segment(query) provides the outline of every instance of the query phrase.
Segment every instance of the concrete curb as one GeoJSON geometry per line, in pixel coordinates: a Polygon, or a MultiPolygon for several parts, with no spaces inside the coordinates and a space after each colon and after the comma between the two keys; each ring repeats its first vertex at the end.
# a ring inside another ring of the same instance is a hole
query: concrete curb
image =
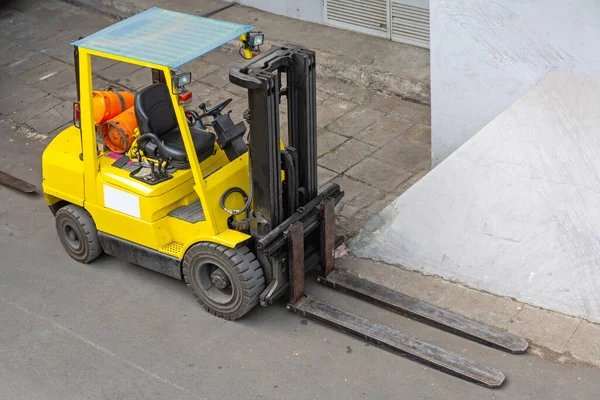
{"type": "Polygon", "coordinates": [[[352,256],[347,256],[337,260],[337,266],[363,278],[406,294],[474,320],[526,338],[532,345],[528,352],[566,366],[586,365],[600,367],[600,344],[597,339],[600,334],[600,325],[582,319],[543,309],[508,298],[485,293],[435,276],[424,275],[418,272],[367,259],[363,259],[352,256]]]}
{"type": "MultiPolygon", "coordinates": [[[[318,72],[322,78],[334,78],[367,90],[372,90],[413,102],[426,105],[431,105],[430,87],[429,82],[390,70],[382,70],[363,62],[357,62],[353,59],[321,50],[317,50],[318,72]]],[[[134,0],[127,1],[111,0],[62,0],[62,1],[107,15],[117,19],[124,19],[142,11],[146,8],[135,5],[134,0]]],[[[269,40],[274,43],[284,43],[289,41],[273,37],[269,40]]],[[[235,7],[246,7],[239,5],[235,7]]]]}

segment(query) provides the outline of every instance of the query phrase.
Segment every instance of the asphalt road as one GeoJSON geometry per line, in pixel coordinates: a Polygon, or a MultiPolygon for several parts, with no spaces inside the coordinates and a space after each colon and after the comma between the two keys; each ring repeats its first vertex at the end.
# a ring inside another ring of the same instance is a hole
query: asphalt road
{"type": "MultiPolygon", "coordinates": [[[[256,309],[239,322],[226,322],[208,314],[192,299],[183,283],[107,256],[88,266],[72,261],[63,250],[55,232],[53,218],[41,196],[28,196],[0,186],[0,399],[9,399],[410,399],[591,399],[597,397],[598,370],[584,366],[566,367],[530,354],[519,356],[509,355],[436,330],[314,285],[309,285],[308,291],[326,301],[499,368],[507,375],[507,382],[501,389],[491,390],[457,379],[364,343],[286,311],[283,304],[256,309]]],[[[46,142],[28,138],[5,122],[0,122],[0,169],[41,185],[41,152],[46,142]]]]}

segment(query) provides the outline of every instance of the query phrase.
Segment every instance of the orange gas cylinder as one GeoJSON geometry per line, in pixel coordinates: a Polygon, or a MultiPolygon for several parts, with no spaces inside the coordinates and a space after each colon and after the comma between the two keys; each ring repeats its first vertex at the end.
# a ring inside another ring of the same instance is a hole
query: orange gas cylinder
{"type": "Polygon", "coordinates": [[[134,110],[134,106],[130,108],[104,123],[101,129],[103,139],[106,144],[113,152],[120,153],[124,153],[129,150],[135,139],[135,130],[138,126],[134,110]]]}
{"type": "Polygon", "coordinates": [[[93,103],[94,121],[96,125],[100,125],[123,112],[134,105],[134,95],[131,93],[122,91],[118,92],[110,91],[92,91],[93,99],[93,103]]]}

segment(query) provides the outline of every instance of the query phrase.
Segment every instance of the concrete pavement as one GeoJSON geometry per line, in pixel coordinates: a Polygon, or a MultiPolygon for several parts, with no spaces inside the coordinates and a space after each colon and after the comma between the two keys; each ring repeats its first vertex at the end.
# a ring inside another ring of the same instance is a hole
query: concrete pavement
{"type": "MultiPolygon", "coordinates": [[[[549,361],[529,354],[515,357],[483,347],[311,285],[309,292],[338,305],[502,369],[509,379],[505,387],[497,391],[486,390],[393,355],[286,312],[283,306],[257,309],[240,322],[225,322],[209,316],[195,303],[182,283],[105,256],[89,267],[77,264],[66,255],[57,239],[51,214],[40,197],[29,197],[2,187],[0,191],[0,303],[0,387],[5,398],[171,398],[413,398],[418,399],[479,398],[592,398],[597,369],[576,365],[571,358],[549,354],[549,361]]],[[[338,180],[346,192],[340,218],[341,229],[349,235],[427,171],[429,126],[429,108],[321,76],[319,83],[319,171],[321,183],[338,180]]],[[[21,1],[0,12],[3,27],[0,36],[0,169],[40,185],[41,152],[50,139],[70,121],[70,102],[75,98],[69,41],[110,24],[111,20],[62,3],[21,1]]],[[[478,306],[466,289],[394,268],[348,258],[340,261],[340,266],[392,285],[403,285],[408,293],[441,306],[494,319],[490,302],[478,306]]],[[[227,67],[239,59],[226,48],[189,67],[194,75],[194,103],[213,103],[235,96],[234,116],[243,110],[243,95],[225,81],[227,67]]],[[[96,64],[95,88],[120,85],[132,90],[144,84],[143,72],[120,64],[96,64]]],[[[593,328],[581,332],[584,338],[592,337],[593,328]]],[[[580,348],[593,351],[594,340],[580,348]]]]}
{"type": "MultiPolygon", "coordinates": [[[[300,398],[321,399],[582,399],[593,398],[597,391],[597,369],[584,366],[567,366],[529,354],[517,356],[490,349],[409,320],[313,284],[309,285],[308,292],[331,303],[502,369],[508,378],[501,390],[489,390],[460,380],[384,351],[288,312],[281,303],[268,308],[257,308],[241,321],[228,322],[209,316],[191,297],[183,283],[107,256],[86,267],[68,258],[56,236],[53,219],[40,196],[29,196],[1,187],[0,192],[0,246],[2,253],[0,278],[0,398],[13,399],[296,399],[300,398]]],[[[40,153],[46,141],[31,139],[5,122],[0,122],[0,168],[40,185],[40,153]]],[[[377,276],[390,280],[394,277],[370,266],[377,276]]]]}
{"type": "MultiPolygon", "coordinates": [[[[0,247],[2,251],[0,274],[0,399],[216,399],[220,398],[265,399],[388,399],[392,398],[415,399],[582,399],[595,397],[597,369],[583,366],[570,367],[529,354],[519,356],[509,355],[433,329],[312,284],[307,288],[310,293],[332,303],[465,355],[488,363],[504,371],[508,381],[502,389],[492,391],[460,380],[389,353],[287,312],[282,304],[256,309],[240,322],[228,322],[212,317],[196,304],[183,283],[107,256],[86,267],[70,259],[62,249],[54,229],[53,219],[40,196],[29,196],[1,187],[0,192],[0,247]]],[[[4,121],[0,125],[0,168],[40,185],[40,153],[46,141],[27,138],[25,131],[17,131],[4,121]]]]}

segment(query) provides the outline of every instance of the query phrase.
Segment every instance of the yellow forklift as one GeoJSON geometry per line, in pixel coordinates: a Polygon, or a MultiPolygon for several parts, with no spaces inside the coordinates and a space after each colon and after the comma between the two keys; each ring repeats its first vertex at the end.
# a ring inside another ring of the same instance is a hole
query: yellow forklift
{"type": "Polygon", "coordinates": [[[249,26],[152,8],[73,43],[78,101],[74,103],[73,124],[55,137],[43,153],[43,188],[45,199],[55,216],[57,233],[67,253],[78,262],[87,263],[106,253],[186,282],[191,293],[209,313],[230,320],[240,318],[258,304],[266,306],[285,296],[288,309],[395,352],[486,387],[499,387],[505,379],[501,371],[332,306],[304,293],[305,274],[312,269],[320,273],[319,283],[465,337],[511,353],[523,353],[528,341],[467,319],[335,269],[334,249],[343,242],[335,234],[335,206],[344,195],[336,183],[318,193],[316,127],[316,65],[314,52],[296,45],[277,45],[261,53],[264,37],[249,26]],[[183,65],[239,37],[246,64],[229,70],[230,81],[248,91],[248,106],[243,121],[235,122],[226,110],[230,99],[209,109],[202,103],[199,112],[189,108],[191,73],[180,70],[183,65]],[[134,93],[119,92],[105,93],[93,90],[92,56],[146,67],[153,82],[134,93]],[[287,101],[287,132],[280,132],[280,106],[283,96],[287,101]],[[281,135],[286,133],[289,145],[284,147],[281,135]]]}

